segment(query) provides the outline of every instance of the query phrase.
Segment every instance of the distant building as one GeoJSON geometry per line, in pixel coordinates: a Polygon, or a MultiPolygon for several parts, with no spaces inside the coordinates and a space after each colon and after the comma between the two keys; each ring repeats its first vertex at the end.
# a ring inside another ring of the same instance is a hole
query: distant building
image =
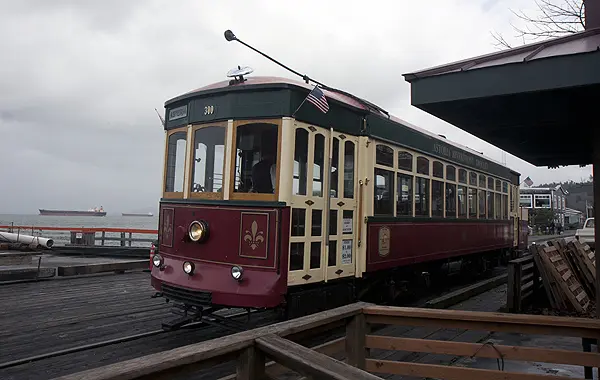
{"type": "Polygon", "coordinates": [[[536,209],[552,209],[555,214],[555,223],[559,224],[564,227],[565,223],[566,199],[568,192],[559,185],[554,188],[520,188],[520,207],[529,209],[529,213],[536,209]]]}
{"type": "Polygon", "coordinates": [[[591,217],[593,214],[593,207],[594,203],[593,194],[593,182],[587,182],[585,183],[577,183],[571,184],[568,188],[567,205],[571,208],[582,212],[584,216],[588,215],[591,217]]]}
{"type": "Polygon", "coordinates": [[[583,224],[584,222],[586,217],[581,211],[569,208],[566,208],[565,213],[565,228],[575,228],[573,229],[580,228],[583,224]]]}

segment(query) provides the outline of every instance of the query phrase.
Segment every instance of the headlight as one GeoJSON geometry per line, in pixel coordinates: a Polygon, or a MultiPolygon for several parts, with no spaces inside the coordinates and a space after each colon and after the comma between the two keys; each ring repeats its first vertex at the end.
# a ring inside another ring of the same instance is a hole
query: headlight
{"type": "Polygon", "coordinates": [[[190,275],[193,273],[194,269],[194,264],[186,261],[186,262],[183,263],[183,270],[186,274],[190,275]]]}
{"type": "Polygon", "coordinates": [[[188,231],[189,239],[195,242],[200,242],[206,239],[208,234],[208,224],[204,221],[193,221],[190,225],[188,231]]]}
{"type": "Polygon", "coordinates": [[[238,266],[234,266],[231,270],[231,274],[234,279],[240,281],[243,275],[243,271],[242,267],[238,266]]]}
{"type": "Polygon", "coordinates": [[[159,267],[161,266],[163,261],[162,257],[158,254],[155,254],[153,257],[152,262],[153,260],[153,264],[155,267],[159,267]]]}

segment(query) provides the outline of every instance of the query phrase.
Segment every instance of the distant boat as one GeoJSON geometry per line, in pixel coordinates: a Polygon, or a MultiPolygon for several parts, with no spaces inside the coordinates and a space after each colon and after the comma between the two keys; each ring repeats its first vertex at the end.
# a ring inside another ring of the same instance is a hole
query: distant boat
{"type": "Polygon", "coordinates": [[[98,208],[100,209],[96,208],[90,209],[86,211],[74,210],[55,210],[39,209],[40,215],[45,216],[97,216],[101,217],[106,216],[107,213],[103,210],[103,207],[98,208]]]}
{"type": "Polygon", "coordinates": [[[147,213],[122,213],[122,216],[127,216],[144,217],[152,217],[153,215],[153,213],[149,212],[147,213]]]}

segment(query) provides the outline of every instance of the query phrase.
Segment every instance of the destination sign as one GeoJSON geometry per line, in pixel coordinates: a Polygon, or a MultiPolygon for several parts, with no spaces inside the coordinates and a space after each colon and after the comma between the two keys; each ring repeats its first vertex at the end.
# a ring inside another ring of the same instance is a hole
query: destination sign
{"type": "Polygon", "coordinates": [[[447,157],[457,162],[473,168],[476,168],[487,171],[489,167],[489,163],[472,155],[452,148],[438,143],[434,143],[433,148],[434,152],[439,155],[447,157]]]}
{"type": "Polygon", "coordinates": [[[169,112],[169,116],[168,120],[170,121],[179,119],[184,118],[187,116],[187,105],[185,105],[170,110],[169,112]]]}

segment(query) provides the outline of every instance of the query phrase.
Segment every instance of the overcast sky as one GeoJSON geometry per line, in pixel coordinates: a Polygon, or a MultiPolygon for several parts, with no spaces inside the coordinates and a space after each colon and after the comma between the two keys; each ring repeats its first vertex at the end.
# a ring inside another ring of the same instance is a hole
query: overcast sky
{"type": "MultiPolygon", "coordinates": [[[[102,205],[110,213],[156,207],[161,191],[164,134],[154,109],[164,112],[164,101],[179,94],[226,78],[226,72],[238,64],[254,67],[254,75],[291,75],[243,46],[225,41],[223,31],[231,29],[242,39],[292,67],[331,86],[344,89],[379,105],[401,118],[478,150],[502,162],[500,150],[410,105],[410,87],[401,74],[497,50],[490,31],[502,32],[508,41],[517,44],[510,23],[519,23],[508,9],[534,9],[534,0],[344,1],[182,1],[0,0],[0,213],[37,213],[38,208],[86,208],[102,205]]],[[[507,154],[507,164],[536,183],[587,178],[592,168],[567,167],[553,170],[535,167],[507,154]]]]}

